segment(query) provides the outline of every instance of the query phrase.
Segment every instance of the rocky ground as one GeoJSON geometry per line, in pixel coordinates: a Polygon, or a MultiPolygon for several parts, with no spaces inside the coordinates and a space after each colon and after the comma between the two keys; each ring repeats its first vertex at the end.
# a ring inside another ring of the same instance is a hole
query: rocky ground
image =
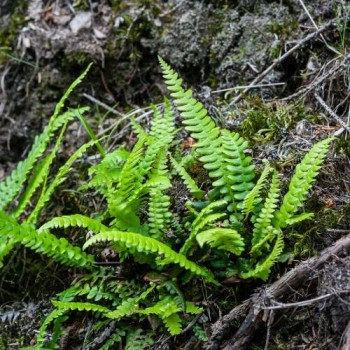
{"type": "MultiPolygon", "coordinates": [[[[243,0],[239,1],[143,0],[55,0],[3,0],[0,4],[0,181],[26,155],[35,135],[46,125],[56,103],[68,86],[90,62],[95,62],[87,78],[68,101],[70,106],[92,105],[89,121],[99,135],[113,129],[110,145],[127,141],[130,133],[126,122],[119,123],[131,110],[161,101],[165,89],[157,62],[157,55],[164,57],[193,89],[220,124],[239,131],[249,140],[255,162],[259,165],[264,157],[270,160],[289,177],[292,168],[314,141],[332,134],[338,135],[331,156],[326,162],[307,204],[316,214],[314,222],[303,226],[303,232],[290,232],[290,244],[295,247],[292,259],[267,282],[272,283],[301,261],[332,245],[337,239],[350,234],[350,144],[348,140],[350,113],[349,105],[350,87],[349,75],[350,59],[350,7],[346,0],[243,0]]],[[[250,349],[350,349],[350,293],[349,259],[346,254],[341,257],[332,257],[282,302],[287,303],[316,299],[308,305],[281,309],[265,317],[263,326],[257,327],[250,349]]],[[[2,270],[0,288],[0,331],[6,339],[0,345],[5,349],[16,349],[23,345],[28,345],[49,307],[49,298],[71,282],[63,280],[66,272],[53,265],[41,271],[44,261],[37,262],[22,249],[10,259],[22,268],[10,268],[10,263],[2,270]],[[36,286],[30,284],[35,274],[36,286]]],[[[73,123],[68,130],[64,150],[58,157],[63,159],[88,138],[78,123],[73,123]]],[[[203,343],[196,343],[188,334],[173,341],[157,343],[154,348],[204,348],[203,343]]],[[[247,284],[243,293],[236,284],[227,284],[228,293],[238,294],[238,305],[262,284],[247,284]]],[[[229,307],[222,305],[213,314],[213,319],[202,320],[209,338],[213,330],[212,324],[223,314],[229,313],[232,302],[229,307]]],[[[239,316],[226,337],[230,339],[245,317],[239,316]]],[[[69,194],[57,198],[58,207],[54,209],[59,213],[69,194]]],[[[207,348],[224,345],[225,341],[211,341],[207,348]]],[[[147,115],[141,111],[139,119],[146,122],[147,115]]],[[[76,206],[86,205],[82,199],[76,206]]]]}

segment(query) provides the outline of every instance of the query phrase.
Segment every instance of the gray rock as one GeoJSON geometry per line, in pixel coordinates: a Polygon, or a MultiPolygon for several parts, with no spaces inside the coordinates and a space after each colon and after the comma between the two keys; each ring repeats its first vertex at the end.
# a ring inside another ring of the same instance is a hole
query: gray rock
{"type": "Polygon", "coordinates": [[[82,29],[87,29],[91,27],[92,21],[92,16],[91,12],[84,11],[80,11],[76,15],[69,24],[71,30],[74,34],[78,34],[82,29]]]}

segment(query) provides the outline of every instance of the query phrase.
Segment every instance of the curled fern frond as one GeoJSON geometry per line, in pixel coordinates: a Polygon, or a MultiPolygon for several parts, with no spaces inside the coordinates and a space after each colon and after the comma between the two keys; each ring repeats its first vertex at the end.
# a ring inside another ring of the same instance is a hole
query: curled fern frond
{"type": "Polygon", "coordinates": [[[260,203],[261,199],[260,197],[259,197],[262,190],[266,185],[268,177],[272,170],[270,164],[266,160],[264,168],[259,179],[256,184],[253,188],[247,195],[244,200],[242,204],[242,210],[246,217],[247,218],[250,213],[252,213],[255,206],[260,203]]]}
{"type": "Polygon", "coordinates": [[[108,231],[96,235],[91,238],[84,244],[83,249],[85,249],[94,244],[103,241],[114,241],[128,248],[133,248],[142,253],[149,254],[153,254],[162,255],[170,263],[178,264],[185,269],[190,271],[196,275],[201,276],[209,282],[216,284],[218,283],[214,278],[210,272],[199,266],[182,255],[174,251],[163,243],[158,241],[155,239],[131,232],[113,231],[108,231]]]}
{"type": "Polygon", "coordinates": [[[86,228],[96,233],[110,229],[98,221],[80,214],[73,214],[75,215],[63,216],[54,218],[49,221],[40,227],[38,230],[39,233],[47,231],[53,228],[83,227],[86,228]]]}
{"type": "Polygon", "coordinates": [[[226,250],[238,256],[244,251],[245,244],[243,238],[236,230],[223,228],[215,228],[207,230],[201,232],[196,235],[196,238],[200,246],[203,247],[207,242],[211,247],[223,250],[226,250]]]}
{"type": "Polygon", "coordinates": [[[296,167],[295,171],[290,183],[288,192],[284,197],[280,210],[276,214],[276,225],[282,228],[287,226],[288,222],[302,205],[305,200],[313,182],[318,174],[322,163],[329,149],[332,138],[328,138],[315,144],[296,167]]]}

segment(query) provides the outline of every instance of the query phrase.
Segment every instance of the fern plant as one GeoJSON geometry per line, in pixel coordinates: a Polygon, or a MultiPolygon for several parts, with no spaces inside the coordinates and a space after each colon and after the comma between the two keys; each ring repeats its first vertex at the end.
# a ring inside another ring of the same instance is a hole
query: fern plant
{"type": "Polygon", "coordinates": [[[39,214],[58,186],[65,180],[73,162],[84,154],[85,150],[93,145],[93,143],[86,144],[76,152],[60,170],[53,181],[49,182],[49,175],[51,166],[61,145],[66,127],[68,122],[86,112],[89,108],[71,109],[61,115],[65,102],[76,86],[83,80],[89,69],[89,66],[71,85],[57,105],[49,123],[40,136],[36,137],[33,145],[26,159],[18,164],[16,169],[0,184],[0,267],[2,267],[4,259],[16,245],[21,244],[66,265],[90,268],[94,257],[85,253],[78,247],[73,246],[64,238],[59,239],[48,231],[39,233],[35,226],[39,214]],[[47,152],[50,142],[60,129],[59,135],[51,151],[47,152]],[[28,207],[32,207],[29,216],[26,211],[28,207]],[[33,200],[38,197],[36,204],[33,209],[33,200]]]}
{"type": "MultiPolygon", "coordinates": [[[[99,164],[95,165],[89,170],[90,180],[80,190],[95,190],[106,199],[106,210],[93,218],[79,214],[54,218],[37,229],[38,234],[49,234],[51,229],[81,227],[93,233],[82,248],[98,252],[98,244],[107,242],[117,255],[121,264],[133,258],[133,264],[148,264],[156,274],[157,287],[144,288],[139,297],[134,295],[116,296],[114,292],[98,291],[104,304],[100,305],[79,298],[90,295],[90,286],[75,288],[74,297],[65,301],[54,302],[55,310],[48,316],[39,334],[38,343],[42,347],[47,327],[52,321],[59,326],[64,315],[72,310],[96,312],[104,318],[114,320],[152,315],[159,317],[171,334],[179,334],[185,321],[182,313],[197,314],[202,310],[184,299],[180,288],[197,276],[206,282],[219,285],[217,279],[233,272],[240,277],[267,279],[274,264],[279,261],[284,248],[284,230],[289,226],[311,217],[312,213],[299,213],[329,149],[331,138],[316,143],[296,168],[287,192],[282,199],[279,173],[266,161],[259,180],[255,181],[256,173],[251,157],[246,155],[248,143],[237,133],[222,129],[217,126],[201,103],[194,98],[192,91],[184,88],[178,75],[163,59],[159,58],[165,81],[173,103],[164,99],[164,109],[153,107],[153,119],[149,128],[144,128],[133,120],[132,126],[138,140],[129,151],[123,146],[105,155],[99,164]],[[193,152],[185,156],[179,149],[176,134],[173,105],[177,108],[185,129],[195,141],[193,152]],[[204,185],[199,183],[190,175],[192,163],[201,164],[211,180],[204,185]],[[179,208],[184,195],[186,203],[185,208],[179,208]],[[164,287],[172,291],[170,295],[160,291],[164,287]],[[184,194],[179,194],[181,186],[185,187],[184,194]]],[[[32,223],[36,222],[34,214],[32,223]]]]}

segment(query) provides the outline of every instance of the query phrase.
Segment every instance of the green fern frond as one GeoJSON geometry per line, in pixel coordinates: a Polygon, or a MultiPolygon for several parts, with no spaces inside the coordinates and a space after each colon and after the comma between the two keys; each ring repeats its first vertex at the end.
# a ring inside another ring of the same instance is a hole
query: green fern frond
{"type": "Polygon", "coordinates": [[[259,179],[256,184],[253,188],[247,195],[244,200],[242,204],[242,210],[246,217],[247,218],[249,214],[253,212],[255,206],[260,203],[261,199],[260,197],[260,193],[262,190],[266,185],[268,177],[272,169],[268,161],[266,161],[265,164],[264,168],[259,179]]]}
{"type": "Polygon", "coordinates": [[[149,254],[153,253],[154,254],[161,255],[171,263],[177,264],[195,274],[203,277],[209,282],[216,284],[218,283],[214,278],[211,273],[193,262],[188,260],[186,257],[174,251],[165,244],[154,239],[137,233],[116,231],[111,231],[105,232],[96,235],[91,238],[84,244],[83,249],[85,249],[98,242],[105,241],[114,241],[128,248],[133,248],[142,253],[149,254]]]}
{"type": "Polygon", "coordinates": [[[190,250],[195,243],[198,232],[206,226],[215,222],[220,219],[225,217],[227,213],[217,213],[211,214],[213,210],[221,207],[227,204],[227,202],[223,200],[213,202],[208,205],[198,214],[197,218],[193,221],[192,226],[192,230],[189,237],[187,239],[180,250],[180,254],[187,255],[190,250]]]}
{"type": "Polygon", "coordinates": [[[260,262],[253,268],[250,271],[241,273],[241,276],[246,279],[247,278],[259,278],[265,281],[266,281],[269,275],[271,267],[277,262],[279,258],[283,251],[284,245],[283,238],[282,234],[278,234],[280,235],[277,235],[276,241],[273,249],[266,259],[261,262],[260,262]]]}
{"type": "Polygon", "coordinates": [[[288,222],[302,205],[305,200],[313,182],[318,174],[322,163],[329,149],[332,138],[328,138],[315,144],[296,167],[295,171],[290,183],[288,192],[284,197],[280,210],[276,214],[276,225],[282,228],[287,226],[288,222]]]}
{"type": "Polygon", "coordinates": [[[42,192],[36,205],[29,217],[28,216],[27,222],[34,224],[36,223],[38,216],[45,205],[47,203],[58,186],[64,182],[67,178],[67,174],[71,171],[71,168],[73,164],[77,159],[82,157],[86,152],[89,148],[96,144],[96,141],[93,140],[83,145],[72,155],[70,157],[67,161],[59,170],[57,174],[54,179],[48,187],[47,189],[42,192]]]}
{"type": "MultiPolygon", "coordinates": [[[[223,152],[225,155],[226,169],[228,178],[230,181],[231,189],[233,193],[234,200],[237,202],[243,201],[248,193],[249,193],[254,186],[253,181],[255,174],[254,170],[255,166],[251,164],[252,158],[248,156],[244,153],[247,148],[248,144],[239,134],[231,132],[227,130],[222,130],[222,138],[223,152]]],[[[234,206],[232,210],[236,209],[234,206]]]]}
{"type": "Polygon", "coordinates": [[[111,312],[111,310],[106,307],[96,304],[85,302],[65,302],[57,301],[53,300],[52,303],[58,310],[63,310],[66,312],[77,310],[80,311],[85,311],[98,312],[104,314],[111,312]]]}
{"type": "Polygon", "coordinates": [[[225,186],[229,189],[227,177],[225,178],[226,173],[224,161],[224,156],[222,150],[222,140],[220,137],[220,129],[215,124],[209,116],[202,103],[198,102],[192,97],[193,92],[190,90],[185,91],[182,86],[182,80],[178,75],[163,59],[159,57],[160,64],[163,72],[163,76],[166,84],[183,119],[184,119],[185,129],[190,132],[192,137],[199,141],[195,144],[196,150],[201,157],[199,160],[203,162],[204,166],[209,172],[209,176],[216,179],[220,179],[220,188],[225,186]]]}
{"type": "MultiPolygon", "coordinates": [[[[16,168],[4,181],[0,183],[0,210],[4,210],[19,192],[38,159],[42,156],[45,151],[50,140],[53,136],[55,131],[67,122],[78,116],[77,110],[69,110],[69,111],[60,116],[56,119],[51,118],[52,122],[44,130],[41,135],[35,137],[32,147],[26,159],[18,163],[16,168]]],[[[83,111],[89,110],[88,108],[84,108],[83,111]]]]}
{"type": "Polygon", "coordinates": [[[163,59],[159,57],[159,61],[162,69],[165,82],[183,119],[183,123],[186,130],[190,132],[192,137],[199,141],[195,145],[196,150],[199,155],[199,159],[203,164],[204,168],[208,170],[209,176],[215,180],[212,184],[226,200],[230,202],[229,208],[230,212],[236,210],[237,203],[243,200],[246,195],[253,187],[254,167],[251,163],[251,158],[245,156],[244,152],[248,144],[237,134],[224,130],[220,130],[215,124],[202,104],[193,98],[193,92],[190,90],[185,91],[182,86],[182,81],[177,74],[163,59]]]}
{"type": "Polygon", "coordinates": [[[39,350],[45,348],[41,345],[43,345],[49,324],[58,318],[63,316],[66,312],[66,310],[62,309],[55,309],[48,315],[40,327],[36,342],[36,346],[35,349],[39,350]]]}
{"type": "Polygon", "coordinates": [[[118,189],[114,191],[108,195],[109,209],[111,215],[116,216],[118,215],[118,207],[123,204],[128,200],[132,193],[138,189],[142,186],[143,174],[149,170],[144,169],[142,165],[140,166],[144,151],[144,145],[146,141],[147,137],[141,137],[137,142],[134,147],[123,167],[121,171],[120,177],[120,181],[118,185],[118,189]]]}
{"type": "Polygon", "coordinates": [[[286,224],[289,225],[293,225],[302,221],[307,220],[308,220],[314,217],[314,213],[301,213],[303,214],[296,215],[286,221],[286,224]]]}
{"type": "Polygon", "coordinates": [[[122,169],[130,154],[130,152],[126,151],[123,147],[119,147],[118,149],[114,151],[107,154],[98,165],[92,166],[89,170],[89,175],[93,176],[89,183],[80,187],[81,190],[85,190],[91,188],[96,188],[99,192],[107,197],[111,193],[113,192],[116,185],[120,181],[120,177],[122,169]]]}
{"type": "Polygon", "coordinates": [[[169,210],[170,204],[170,198],[168,195],[164,194],[162,189],[158,187],[155,187],[150,190],[149,202],[148,217],[148,224],[150,228],[149,232],[152,237],[159,240],[164,236],[164,232],[168,230],[170,219],[172,215],[169,210]]]}
{"type": "Polygon", "coordinates": [[[201,199],[204,195],[204,191],[200,190],[196,183],[195,182],[183,167],[169,154],[170,159],[173,166],[175,170],[180,176],[187,187],[190,193],[197,199],[201,199]]]}
{"type": "Polygon", "coordinates": [[[170,316],[162,318],[163,321],[165,326],[171,335],[177,335],[181,333],[182,329],[181,324],[181,320],[180,316],[176,313],[174,313],[170,315],[170,316]]]}
{"type": "Polygon", "coordinates": [[[252,243],[253,247],[259,243],[270,232],[269,228],[272,224],[273,219],[277,208],[279,199],[280,191],[279,181],[277,172],[273,169],[272,179],[268,195],[264,203],[263,207],[258,215],[254,224],[252,243]]]}
{"type": "Polygon", "coordinates": [[[140,124],[136,122],[134,117],[132,117],[130,121],[130,123],[132,127],[133,130],[138,137],[139,138],[143,137],[147,137],[148,135],[147,133],[140,124]]]}
{"type": "MultiPolygon", "coordinates": [[[[63,107],[65,102],[77,85],[80,84],[88,72],[91,65],[89,65],[85,71],[72,83],[56,106],[53,115],[50,120],[48,125],[44,130],[41,135],[36,137],[32,147],[26,159],[18,163],[17,167],[4,181],[0,183],[0,210],[4,210],[20,191],[29,173],[38,159],[45,151],[47,146],[55,131],[65,123],[79,115],[78,110],[77,109],[69,111],[60,116],[59,115],[63,107]]],[[[82,113],[90,109],[85,107],[80,109],[81,114],[82,113]]]]}
{"type": "Polygon", "coordinates": [[[200,246],[203,247],[207,242],[211,247],[223,250],[226,250],[234,254],[239,256],[243,252],[245,247],[243,238],[236,230],[223,228],[215,228],[207,230],[201,232],[196,235],[196,238],[200,246]]]}
{"type": "Polygon", "coordinates": [[[93,256],[83,253],[80,248],[72,245],[64,238],[59,239],[50,233],[47,232],[37,233],[33,226],[26,224],[22,224],[21,227],[20,233],[13,237],[16,241],[37,252],[45,255],[60,263],[70,266],[74,266],[87,268],[91,268],[93,261],[93,256]]]}
{"type": "Polygon", "coordinates": [[[38,230],[39,233],[48,231],[52,228],[59,228],[78,227],[82,227],[87,228],[95,233],[108,230],[109,228],[98,221],[83,215],[77,214],[72,215],[57,217],[52,219],[40,227],[38,230]]]}
{"type": "Polygon", "coordinates": [[[59,239],[50,233],[46,232],[38,233],[34,227],[34,226],[26,223],[20,224],[17,223],[14,218],[7,216],[3,213],[0,212],[0,238],[2,239],[10,238],[11,244],[22,244],[34,251],[41,253],[59,262],[69,266],[73,266],[90,268],[93,261],[93,257],[81,251],[80,248],[72,245],[64,238],[59,239]]]}
{"type": "Polygon", "coordinates": [[[28,204],[32,196],[40,185],[41,185],[48,176],[49,170],[51,165],[62,142],[67,123],[65,123],[56,142],[54,147],[49,155],[41,162],[37,166],[28,184],[25,189],[24,193],[19,200],[19,202],[15,209],[12,213],[16,218],[21,215],[28,204]]]}

